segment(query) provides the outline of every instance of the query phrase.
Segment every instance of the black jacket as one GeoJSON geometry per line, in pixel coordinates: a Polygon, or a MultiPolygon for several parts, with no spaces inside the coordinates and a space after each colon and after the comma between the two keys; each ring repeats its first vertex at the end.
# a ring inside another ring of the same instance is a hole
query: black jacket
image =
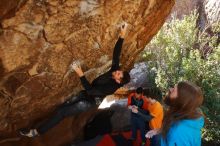
{"type": "Polygon", "coordinates": [[[140,109],[143,109],[143,105],[144,103],[143,99],[137,99],[136,97],[132,96],[131,99],[131,105],[135,105],[136,106],[140,109]]]}
{"type": "Polygon", "coordinates": [[[121,38],[120,37],[115,45],[113,53],[112,65],[110,70],[107,72],[101,75],[95,79],[93,80],[91,84],[89,83],[85,76],[82,76],[80,79],[83,86],[86,92],[89,97],[96,97],[103,98],[108,95],[112,94],[119,88],[123,86],[123,85],[116,82],[112,77],[112,72],[118,70],[119,68],[119,60],[121,52],[122,46],[124,39],[121,38]]]}

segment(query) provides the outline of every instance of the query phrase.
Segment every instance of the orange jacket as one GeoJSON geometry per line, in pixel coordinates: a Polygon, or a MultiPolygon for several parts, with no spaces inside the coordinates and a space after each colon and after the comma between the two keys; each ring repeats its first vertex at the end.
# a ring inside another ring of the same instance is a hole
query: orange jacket
{"type": "Polygon", "coordinates": [[[163,108],[161,104],[157,101],[157,102],[153,104],[149,104],[148,108],[149,110],[150,115],[152,115],[154,117],[149,123],[150,128],[153,129],[160,129],[162,125],[163,117],[163,108]]]}

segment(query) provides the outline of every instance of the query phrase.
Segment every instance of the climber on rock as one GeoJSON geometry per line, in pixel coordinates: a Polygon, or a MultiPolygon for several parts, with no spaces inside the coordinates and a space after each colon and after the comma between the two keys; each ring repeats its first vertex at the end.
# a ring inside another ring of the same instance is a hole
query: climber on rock
{"type": "Polygon", "coordinates": [[[91,85],[89,82],[86,78],[84,74],[84,73],[79,65],[72,63],[71,67],[76,73],[80,78],[82,84],[85,90],[80,91],[80,93],[76,96],[72,96],[69,100],[64,103],[56,110],[54,115],[48,120],[35,129],[26,130],[22,130],[21,129],[20,134],[28,137],[32,137],[43,134],[56,125],[62,120],[66,117],[75,115],[89,110],[92,108],[98,107],[97,106],[95,99],[96,98],[102,99],[106,96],[112,94],[119,88],[126,84],[130,81],[130,76],[128,72],[120,70],[119,63],[119,62],[122,46],[127,29],[127,25],[125,22],[120,28],[120,35],[118,40],[115,45],[113,53],[112,65],[110,70],[107,72],[101,75],[92,81],[91,85]]]}

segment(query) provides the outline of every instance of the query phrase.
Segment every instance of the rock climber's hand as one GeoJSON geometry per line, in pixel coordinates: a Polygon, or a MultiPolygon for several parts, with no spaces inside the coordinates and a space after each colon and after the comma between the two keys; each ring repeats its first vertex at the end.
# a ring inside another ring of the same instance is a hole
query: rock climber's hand
{"type": "Polygon", "coordinates": [[[77,63],[72,63],[71,65],[71,69],[75,71],[79,77],[85,76],[84,75],[84,74],[81,68],[81,66],[76,64],[77,63]]]}
{"type": "Polygon", "coordinates": [[[125,37],[127,30],[128,24],[126,22],[122,24],[120,28],[120,37],[123,38],[125,37]]]}

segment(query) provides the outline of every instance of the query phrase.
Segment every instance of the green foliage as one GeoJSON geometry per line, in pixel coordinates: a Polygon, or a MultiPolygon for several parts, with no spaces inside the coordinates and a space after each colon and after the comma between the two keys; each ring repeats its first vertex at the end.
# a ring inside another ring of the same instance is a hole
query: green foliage
{"type": "Polygon", "coordinates": [[[150,68],[150,72],[155,71],[155,82],[158,87],[164,92],[171,86],[183,80],[188,80],[195,83],[200,86],[203,90],[204,94],[204,103],[202,108],[207,118],[206,126],[203,131],[203,139],[207,141],[216,141],[220,143],[220,127],[215,125],[219,125],[220,117],[220,46],[217,41],[217,35],[220,31],[220,25],[216,24],[212,26],[215,35],[210,35],[204,31],[202,32],[197,29],[196,25],[197,15],[196,13],[193,13],[180,20],[174,18],[171,22],[165,23],[162,28],[146,48],[143,53],[143,57],[148,63],[150,68]]]}

